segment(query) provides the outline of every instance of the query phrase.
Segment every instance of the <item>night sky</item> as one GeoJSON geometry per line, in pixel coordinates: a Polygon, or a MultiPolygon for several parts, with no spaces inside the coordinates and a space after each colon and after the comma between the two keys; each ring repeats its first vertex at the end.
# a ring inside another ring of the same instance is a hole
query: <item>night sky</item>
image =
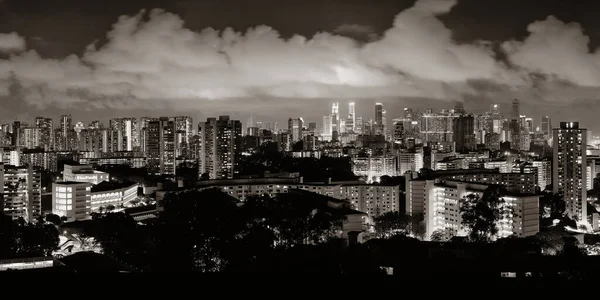
{"type": "Polygon", "coordinates": [[[335,100],[343,105],[351,100],[357,102],[357,113],[366,119],[373,118],[373,103],[384,102],[389,119],[400,116],[402,108],[452,107],[457,100],[464,100],[467,111],[482,112],[492,103],[501,103],[506,114],[513,97],[522,100],[522,113],[536,117],[547,114],[557,122],[561,120],[579,121],[594,131],[600,129],[595,106],[600,101],[600,52],[595,52],[600,39],[599,1],[535,0],[423,0],[419,1],[365,0],[163,0],[0,0],[0,117],[4,122],[17,118],[27,121],[37,115],[57,116],[62,113],[71,113],[76,121],[106,120],[118,116],[166,115],[185,114],[198,119],[227,113],[243,120],[251,114],[255,120],[284,122],[288,117],[302,116],[306,120],[320,122],[335,100]]]}

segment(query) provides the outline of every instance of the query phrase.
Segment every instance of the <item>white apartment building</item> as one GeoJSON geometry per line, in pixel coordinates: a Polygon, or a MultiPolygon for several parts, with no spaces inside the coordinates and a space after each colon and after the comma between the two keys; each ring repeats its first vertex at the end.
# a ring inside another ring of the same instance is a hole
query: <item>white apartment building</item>
{"type": "Polygon", "coordinates": [[[367,182],[378,181],[380,177],[387,175],[388,176],[397,176],[396,157],[384,156],[386,157],[356,157],[352,159],[353,165],[353,173],[357,176],[361,176],[366,178],[367,182]]]}
{"type": "Polygon", "coordinates": [[[0,165],[0,183],[3,188],[3,190],[0,208],[3,208],[4,214],[15,219],[22,217],[28,222],[33,222],[41,213],[41,174],[37,171],[31,165],[27,166],[0,165]]]}
{"type": "MultiPolygon", "coordinates": [[[[462,226],[462,217],[460,213],[461,200],[469,194],[481,195],[491,185],[454,181],[411,180],[406,187],[412,191],[406,195],[407,208],[411,206],[416,213],[422,206],[426,227],[426,237],[429,238],[433,232],[440,230],[454,236],[468,236],[468,230],[462,226]]],[[[510,208],[511,212],[497,224],[499,228],[498,238],[514,235],[521,237],[535,235],[539,230],[539,195],[510,194],[503,196],[505,207],[510,208]]]]}
{"type": "Polygon", "coordinates": [[[398,155],[398,174],[402,175],[409,171],[420,171],[424,166],[424,159],[422,150],[413,153],[409,152],[400,152],[398,155]]]}

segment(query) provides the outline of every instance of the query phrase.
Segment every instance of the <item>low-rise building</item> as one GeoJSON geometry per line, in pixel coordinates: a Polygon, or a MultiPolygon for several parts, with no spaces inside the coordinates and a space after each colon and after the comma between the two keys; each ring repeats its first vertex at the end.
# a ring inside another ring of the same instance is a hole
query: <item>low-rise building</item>
{"type": "Polygon", "coordinates": [[[96,185],[91,188],[91,211],[97,211],[101,207],[105,208],[110,205],[117,207],[136,198],[139,186],[137,183],[127,182],[103,182],[96,185]]]}
{"type": "MultiPolygon", "coordinates": [[[[366,213],[370,217],[375,217],[383,214],[387,212],[400,211],[400,202],[401,192],[399,186],[374,185],[361,182],[338,182],[316,183],[303,183],[301,179],[289,178],[291,179],[279,178],[263,178],[259,179],[239,179],[199,181],[193,189],[201,190],[215,187],[243,202],[248,196],[255,195],[265,195],[274,196],[281,193],[288,193],[289,190],[297,189],[331,197],[337,199],[349,201],[353,209],[366,213]]],[[[156,199],[159,211],[161,208],[161,201],[166,193],[171,191],[157,191],[156,199]]]]}
{"type": "Polygon", "coordinates": [[[93,169],[92,165],[70,165],[64,164],[63,180],[65,181],[84,182],[88,182],[96,185],[104,181],[109,181],[109,174],[104,172],[98,171],[93,169]]]}
{"type": "Polygon", "coordinates": [[[84,182],[62,181],[64,182],[57,182],[52,184],[52,213],[62,217],[66,217],[68,221],[83,220],[88,218],[91,211],[91,191],[92,183],[84,182]]]}

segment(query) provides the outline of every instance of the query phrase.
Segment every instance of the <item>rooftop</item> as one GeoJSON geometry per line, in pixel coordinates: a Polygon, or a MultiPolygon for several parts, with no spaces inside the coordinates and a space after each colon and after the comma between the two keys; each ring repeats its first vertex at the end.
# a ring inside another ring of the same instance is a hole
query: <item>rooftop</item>
{"type": "Polygon", "coordinates": [[[99,192],[109,191],[114,190],[131,187],[132,186],[137,186],[138,184],[134,182],[128,181],[121,182],[115,181],[105,181],[93,186],[92,187],[91,189],[92,193],[99,192]]]}
{"type": "Polygon", "coordinates": [[[91,183],[85,182],[68,181],[62,181],[58,182],[55,182],[55,184],[62,185],[82,185],[88,184],[88,185],[91,183]]]}

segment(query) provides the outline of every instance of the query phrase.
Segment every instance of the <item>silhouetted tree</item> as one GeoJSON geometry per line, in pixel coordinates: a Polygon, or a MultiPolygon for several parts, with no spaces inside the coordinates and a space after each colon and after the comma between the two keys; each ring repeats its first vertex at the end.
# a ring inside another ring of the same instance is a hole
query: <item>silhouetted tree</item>
{"type": "Polygon", "coordinates": [[[388,238],[395,235],[400,234],[406,234],[410,233],[412,221],[410,216],[402,214],[398,212],[388,212],[386,213],[374,218],[374,223],[375,231],[380,238],[388,238]]]}
{"type": "Polygon", "coordinates": [[[62,224],[62,220],[61,220],[60,216],[59,216],[55,214],[50,213],[45,216],[45,220],[57,226],[61,225],[62,224]]]}
{"type": "Polygon", "coordinates": [[[499,231],[498,222],[505,217],[508,211],[504,206],[504,201],[501,194],[503,190],[498,186],[491,186],[486,189],[481,197],[475,194],[469,194],[461,200],[460,212],[462,216],[462,223],[469,231],[469,239],[473,241],[489,241],[495,238],[499,231]]]}

